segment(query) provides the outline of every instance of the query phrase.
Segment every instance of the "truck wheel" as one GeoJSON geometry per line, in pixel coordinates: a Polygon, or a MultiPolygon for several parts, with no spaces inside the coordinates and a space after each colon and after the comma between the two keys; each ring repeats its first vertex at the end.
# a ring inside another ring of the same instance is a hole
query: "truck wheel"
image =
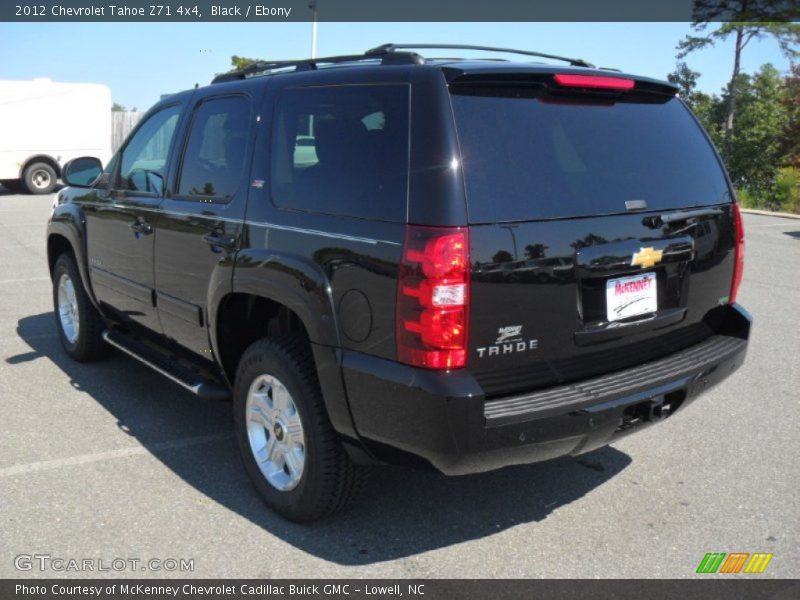
{"type": "Polygon", "coordinates": [[[30,164],[25,170],[23,179],[25,186],[29,193],[34,194],[46,194],[52,192],[56,185],[57,181],[57,175],[53,167],[46,163],[40,162],[30,164]]]}
{"type": "Polygon", "coordinates": [[[56,261],[53,273],[53,296],[56,325],[61,343],[68,355],[76,361],[87,362],[100,358],[106,353],[107,348],[102,339],[104,324],[102,319],[85,292],[75,260],[71,253],[62,253],[56,261]]]}
{"type": "Polygon", "coordinates": [[[307,345],[300,337],[256,340],[244,353],[237,370],[234,389],[234,417],[237,440],[246,471],[267,505],[287,519],[298,522],[309,521],[329,515],[344,507],[363,482],[365,471],[351,462],[329,421],[321,395],[313,358],[307,345]]]}

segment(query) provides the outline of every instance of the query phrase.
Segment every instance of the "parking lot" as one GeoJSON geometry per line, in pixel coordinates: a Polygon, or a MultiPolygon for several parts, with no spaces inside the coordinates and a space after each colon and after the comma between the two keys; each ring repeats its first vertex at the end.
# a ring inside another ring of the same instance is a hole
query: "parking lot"
{"type": "Polygon", "coordinates": [[[93,575],[227,577],[691,577],[706,552],[771,552],[775,555],[762,577],[800,577],[800,329],[800,220],[754,215],[745,216],[747,240],[745,278],[739,301],[756,317],[748,358],[739,372],[668,422],[588,455],[457,479],[399,468],[379,469],[360,501],[341,516],[304,527],[283,521],[264,508],[241,468],[233,438],[229,404],[204,402],[133,360],[118,354],[101,363],[81,365],[67,359],[55,334],[45,247],[45,225],[53,197],[14,196],[0,189],[0,415],[0,577],[58,576],[62,573],[16,570],[15,556],[45,554],[66,559],[194,559],[194,572],[112,571],[93,575]]]}

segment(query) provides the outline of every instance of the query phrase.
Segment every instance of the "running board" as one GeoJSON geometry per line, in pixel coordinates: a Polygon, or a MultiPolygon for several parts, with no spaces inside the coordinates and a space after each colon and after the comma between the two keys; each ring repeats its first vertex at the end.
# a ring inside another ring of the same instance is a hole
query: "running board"
{"type": "Polygon", "coordinates": [[[201,398],[214,401],[226,400],[230,398],[230,393],[228,389],[220,384],[205,378],[201,374],[182,364],[170,356],[139,340],[116,331],[105,330],[101,336],[107,343],[142,363],[201,398]]]}

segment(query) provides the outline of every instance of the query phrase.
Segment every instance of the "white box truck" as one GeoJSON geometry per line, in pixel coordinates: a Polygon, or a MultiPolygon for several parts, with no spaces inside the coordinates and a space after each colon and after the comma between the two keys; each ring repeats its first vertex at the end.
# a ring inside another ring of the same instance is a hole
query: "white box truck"
{"type": "Polygon", "coordinates": [[[98,84],[59,83],[46,79],[34,79],[29,81],[0,80],[0,184],[13,191],[27,191],[34,194],[48,193],[53,190],[61,173],[61,167],[69,160],[82,156],[95,156],[105,164],[111,157],[111,92],[107,86],[98,84]]]}

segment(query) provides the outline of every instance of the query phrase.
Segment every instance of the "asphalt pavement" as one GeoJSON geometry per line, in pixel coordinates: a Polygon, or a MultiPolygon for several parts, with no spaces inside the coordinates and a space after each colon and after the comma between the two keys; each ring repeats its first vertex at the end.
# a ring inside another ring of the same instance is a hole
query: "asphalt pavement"
{"type": "Polygon", "coordinates": [[[775,554],[762,577],[800,577],[800,329],[800,220],[746,214],[746,268],[740,301],[756,317],[748,358],[741,370],[674,418],[611,446],[584,456],[460,478],[398,468],[378,469],[361,500],[345,513],[324,522],[300,526],[283,521],[265,508],[244,475],[233,439],[229,404],[203,402],[135,361],[118,354],[100,363],[83,365],[70,361],[61,349],[55,333],[45,247],[45,226],[53,197],[15,196],[0,191],[0,577],[63,576],[320,577],[629,577],[692,577],[706,552],[767,552],[775,554]],[[70,559],[88,559],[103,572],[66,571],[70,559]],[[193,571],[171,571],[169,559],[192,561],[193,571]],[[126,561],[122,571],[110,568],[114,559],[126,561]]]}

